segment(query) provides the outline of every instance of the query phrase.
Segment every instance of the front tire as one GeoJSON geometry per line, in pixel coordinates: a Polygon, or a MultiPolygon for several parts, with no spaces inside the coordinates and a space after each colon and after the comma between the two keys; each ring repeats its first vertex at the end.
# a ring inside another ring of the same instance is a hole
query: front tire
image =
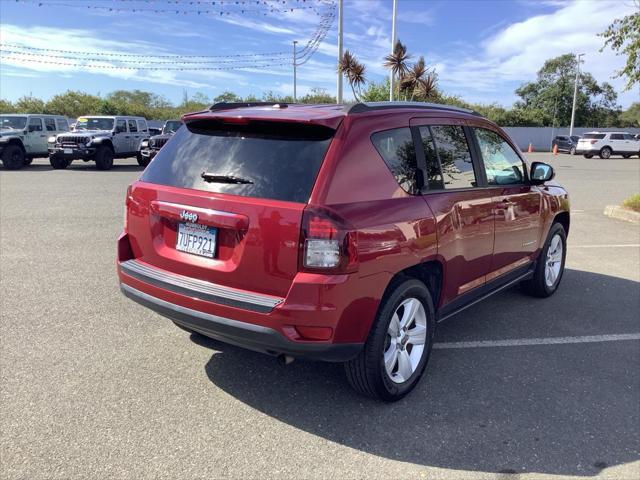
{"type": "Polygon", "coordinates": [[[589,159],[590,159],[594,156],[591,154],[584,154],[583,157],[589,159]]]}
{"type": "Polygon", "coordinates": [[[612,152],[611,148],[607,147],[604,147],[600,150],[599,155],[601,159],[609,159],[611,156],[612,152]]]}
{"type": "Polygon", "coordinates": [[[529,280],[525,281],[522,285],[526,293],[541,298],[545,298],[551,296],[557,289],[561,281],[564,271],[566,256],[566,233],[563,226],[559,223],[554,223],[551,228],[537,262],[533,277],[529,280]]]}
{"type": "Polygon", "coordinates": [[[13,145],[9,145],[5,147],[2,153],[2,162],[4,166],[8,170],[17,170],[23,168],[25,164],[25,154],[21,147],[15,144],[13,145]]]}
{"type": "Polygon", "coordinates": [[[422,282],[414,279],[400,279],[392,284],[380,305],[366,343],[357,357],[345,363],[346,376],[352,387],[361,394],[388,402],[398,401],[412,391],[419,381],[425,369],[431,350],[435,327],[435,312],[432,298],[428,289],[422,282]]]}
{"type": "Polygon", "coordinates": [[[146,167],[150,162],[150,161],[149,157],[145,157],[139,152],[137,155],[137,164],[138,162],[139,166],[146,167]]]}
{"type": "Polygon", "coordinates": [[[51,165],[53,169],[65,169],[70,165],[70,161],[62,157],[58,156],[51,156],[49,159],[51,165]]]}
{"type": "Polygon", "coordinates": [[[633,155],[629,154],[623,154],[622,157],[626,159],[630,158],[633,155]]]}
{"type": "Polygon", "coordinates": [[[96,166],[98,170],[107,170],[111,169],[113,165],[114,155],[113,151],[109,147],[105,146],[100,146],[95,155],[96,166]]]}

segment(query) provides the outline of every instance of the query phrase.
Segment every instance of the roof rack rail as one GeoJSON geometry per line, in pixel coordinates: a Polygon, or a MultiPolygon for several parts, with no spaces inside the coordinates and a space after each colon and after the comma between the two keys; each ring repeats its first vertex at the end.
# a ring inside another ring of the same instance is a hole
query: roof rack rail
{"type": "Polygon", "coordinates": [[[269,106],[277,106],[280,108],[286,108],[289,106],[287,103],[279,102],[219,102],[214,104],[209,107],[209,111],[228,110],[233,109],[250,107],[269,106]]]}
{"type": "Polygon", "coordinates": [[[480,114],[470,109],[448,105],[423,102],[400,101],[398,102],[374,102],[358,103],[345,105],[345,113],[350,114],[361,113],[378,110],[402,108],[409,108],[431,110],[438,110],[453,111],[480,116],[480,114]]]}

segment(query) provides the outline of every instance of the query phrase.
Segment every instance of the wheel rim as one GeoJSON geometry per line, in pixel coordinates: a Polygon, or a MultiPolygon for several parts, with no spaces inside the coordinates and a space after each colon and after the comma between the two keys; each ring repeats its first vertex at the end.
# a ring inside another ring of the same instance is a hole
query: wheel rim
{"type": "Polygon", "coordinates": [[[416,370],[424,354],[427,335],[427,324],[426,313],[421,301],[415,298],[407,298],[395,310],[388,328],[383,355],[383,360],[387,374],[394,383],[402,383],[407,381],[416,370]]]}
{"type": "Polygon", "coordinates": [[[571,155],[574,155],[576,150],[575,147],[571,147],[570,152],[571,155]]]}
{"type": "Polygon", "coordinates": [[[559,278],[562,265],[563,249],[563,243],[560,235],[557,234],[552,237],[547,253],[545,269],[545,282],[548,287],[553,287],[559,278]]]}
{"type": "Polygon", "coordinates": [[[610,156],[610,151],[608,149],[604,149],[606,150],[603,150],[602,154],[604,158],[609,158],[610,156]]]}

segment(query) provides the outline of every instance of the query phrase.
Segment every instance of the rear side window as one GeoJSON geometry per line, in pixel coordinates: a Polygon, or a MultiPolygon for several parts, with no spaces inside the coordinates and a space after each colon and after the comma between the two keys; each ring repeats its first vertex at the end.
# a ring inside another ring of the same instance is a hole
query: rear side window
{"type": "Polygon", "coordinates": [[[603,139],[605,138],[605,134],[587,133],[581,138],[586,139],[599,139],[597,140],[603,139]]]}
{"type": "Polygon", "coordinates": [[[432,135],[429,127],[425,126],[419,128],[422,143],[425,154],[425,157],[427,169],[427,181],[429,189],[432,190],[444,189],[444,182],[438,157],[435,148],[432,135]]]}
{"type": "Polygon", "coordinates": [[[408,193],[413,194],[418,193],[416,178],[417,163],[416,159],[415,148],[410,128],[400,128],[376,133],[372,135],[371,139],[375,147],[394,176],[399,185],[408,193]]]}
{"type": "Polygon", "coordinates": [[[624,138],[622,134],[611,134],[610,139],[613,140],[623,140],[623,138],[624,138]]]}
{"type": "Polygon", "coordinates": [[[55,132],[56,130],[55,120],[52,118],[46,118],[44,119],[45,123],[45,127],[47,131],[55,132]]]}
{"type": "Polygon", "coordinates": [[[138,131],[137,127],[136,122],[135,120],[128,120],[129,130],[129,131],[133,133],[138,131]]]}
{"type": "Polygon", "coordinates": [[[68,122],[65,120],[60,119],[56,119],[57,130],[60,131],[69,131],[68,122]]]}
{"type": "Polygon", "coordinates": [[[320,126],[271,122],[253,122],[246,125],[233,125],[211,120],[191,122],[187,128],[180,128],[167,144],[162,148],[143,173],[140,180],[152,183],[205,191],[304,203],[308,201],[315,180],[334,133],[331,129],[320,126]],[[240,180],[248,183],[231,183],[240,180]],[[210,181],[214,175],[218,181],[210,181]]]}
{"type": "Polygon", "coordinates": [[[472,159],[468,143],[463,128],[460,126],[448,125],[430,126],[441,167],[445,189],[452,189],[476,187],[477,183],[473,167],[472,159]]]}
{"type": "Polygon", "coordinates": [[[499,135],[496,132],[481,128],[474,128],[475,133],[487,176],[487,181],[489,185],[500,185],[519,184],[524,182],[525,178],[525,170],[523,162],[510,145],[499,135]]]}
{"type": "Polygon", "coordinates": [[[141,120],[137,120],[138,126],[138,130],[141,132],[147,132],[147,125],[145,121],[141,120]]]}

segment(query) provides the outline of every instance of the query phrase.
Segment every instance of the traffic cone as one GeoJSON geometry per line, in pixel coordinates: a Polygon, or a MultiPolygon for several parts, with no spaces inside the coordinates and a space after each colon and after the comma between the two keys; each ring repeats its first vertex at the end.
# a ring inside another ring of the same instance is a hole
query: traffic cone
{"type": "Polygon", "coordinates": [[[529,153],[533,153],[533,150],[532,143],[529,143],[528,149],[527,152],[529,153]]]}
{"type": "Polygon", "coordinates": [[[553,151],[553,155],[557,155],[558,153],[558,148],[557,143],[555,146],[554,144],[553,151]]]}

